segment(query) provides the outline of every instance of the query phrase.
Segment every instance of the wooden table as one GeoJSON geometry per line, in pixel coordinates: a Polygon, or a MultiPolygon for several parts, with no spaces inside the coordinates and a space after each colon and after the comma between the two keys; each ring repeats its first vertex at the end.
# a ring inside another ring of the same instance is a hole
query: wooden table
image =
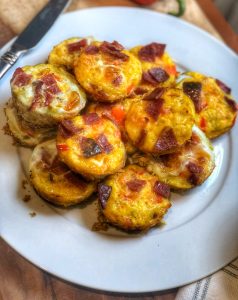
{"type": "MultiPolygon", "coordinates": [[[[130,295],[112,294],[93,290],[83,287],[74,285],[63,281],[42,271],[24,259],[12,249],[0,238],[0,300],[53,300],[57,299],[68,300],[78,299],[103,300],[141,299],[148,300],[170,300],[175,299],[177,289],[163,293],[156,293],[144,295],[130,295]]],[[[209,20],[226,43],[238,53],[238,37],[214,5],[211,0],[197,0],[209,20]]],[[[132,2],[123,0],[114,0],[110,1],[98,0],[93,1],[81,1],[84,6],[99,6],[111,4],[112,5],[119,5],[136,6],[132,2]]],[[[13,37],[16,33],[0,20],[0,46],[4,44],[13,37]]]]}

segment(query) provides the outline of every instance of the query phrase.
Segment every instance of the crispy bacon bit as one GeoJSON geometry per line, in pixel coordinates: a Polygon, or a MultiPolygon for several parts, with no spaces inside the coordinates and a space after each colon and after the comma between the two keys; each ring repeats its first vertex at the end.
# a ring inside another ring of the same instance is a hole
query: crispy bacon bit
{"type": "Polygon", "coordinates": [[[143,72],[142,78],[143,80],[144,81],[154,85],[165,82],[169,77],[168,73],[163,69],[161,68],[152,68],[147,71],[148,72],[143,72]]]}
{"type": "Polygon", "coordinates": [[[203,169],[202,167],[190,161],[191,162],[188,162],[186,166],[191,173],[195,173],[198,174],[202,173],[203,169]]]}
{"type": "Polygon", "coordinates": [[[231,108],[235,113],[238,109],[238,105],[234,100],[229,98],[225,96],[224,98],[227,103],[231,108]]]}
{"type": "Polygon", "coordinates": [[[99,48],[95,45],[90,45],[85,48],[85,53],[88,54],[93,55],[98,53],[99,52],[99,48]]]}
{"type": "Polygon", "coordinates": [[[136,95],[141,95],[145,94],[148,90],[144,88],[140,87],[137,87],[134,92],[136,95]]]}
{"type": "Polygon", "coordinates": [[[164,44],[155,43],[151,43],[143,47],[139,50],[138,55],[141,60],[150,62],[154,62],[157,57],[162,57],[164,53],[166,45],[164,44]]]}
{"type": "Polygon", "coordinates": [[[20,68],[20,67],[16,69],[11,80],[11,83],[19,87],[21,87],[27,85],[30,81],[32,77],[32,76],[25,73],[22,68],[20,68]]]}
{"type": "Polygon", "coordinates": [[[154,89],[151,93],[144,96],[143,99],[144,100],[156,100],[160,99],[164,92],[165,91],[164,88],[158,87],[159,88],[154,89]]]}
{"type": "Polygon", "coordinates": [[[75,134],[80,132],[81,130],[82,132],[82,129],[75,126],[73,122],[71,121],[73,120],[65,120],[61,121],[61,122],[59,126],[59,130],[60,134],[63,138],[67,138],[70,137],[75,134]]]}
{"type": "Polygon", "coordinates": [[[136,142],[136,146],[139,147],[143,145],[146,137],[147,133],[145,129],[142,129],[140,132],[140,134],[138,140],[136,142]]]}
{"type": "Polygon", "coordinates": [[[31,111],[35,110],[38,105],[40,102],[40,101],[42,94],[41,95],[43,83],[42,81],[37,81],[32,84],[35,86],[35,92],[31,105],[29,109],[31,111]]]}
{"type": "Polygon", "coordinates": [[[120,51],[124,50],[124,48],[121,44],[116,41],[113,41],[112,43],[105,41],[101,44],[100,48],[103,52],[107,52],[108,50],[113,51],[120,51]]]}
{"type": "Polygon", "coordinates": [[[199,173],[200,175],[203,171],[203,167],[199,166],[192,162],[189,162],[186,166],[188,170],[189,170],[191,174],[188,179],[189,182],[193,185],[197,185],[199,181],[199,173]]]}
{"type": "Polygon", "coordinates": [[[169,185],[166,184],[158,181],[156,181],[154,185],[153,190],[157,195],[168,199],[170,196],[170,189],[169,185]]]}
{"type": "Polygon", "coordinates": [[[103,152],[107,153],[107,154],[111,152],[113,149],[113,147],[109,142],[107,138],[104,134],[100,134],[98,138],[97,139],[97,143],[103,152]]]}
{"type": "Polygon", "coordinates": [[[190,98],[193,102],[195,107],[196,112],[199,113],[203,109],[202,105],[201,94],[202,88],[202,84],[199,82],[184,82],[183,85],[183,92],[190,97],[190,98]]]}
{"type": "Polygon", "coordinates": [[[154,150],[156,152],[163,152],[172,150],[178,146],[177,141],[172,128],[165,128],[159,137],[155,145],[154,150]]]}
{"type": "Polygon", "coordinates": [[[224,93],[229,94],[231,93],[231,88],[229,87],[223,82],[218,79],[214,80],[216,81],[217,85],[221,88],[224,93]]]}
{"type": "Polygon", "coordinates": [[[38,105],[42,105],[47,106],[50,104],[53,99],[54,95],[55,95],[61,92],[61,91],[58,86],[54,74],[49,73],[42,76],[40,80],[33,82],[33,84],[35,87],[35,92],[33,100],[31,106],[28,110],[35,110],[38,105]],[[42,104],[41,102],[41,98],[45,100],[42,104]]]}
{"type": "Polygon", "coordinates": [[[112,187],[102,183],[100,184],[98,184],[98,193],[100,202],[103,209],[105,209],[107,202],[108,198],[109,199],[112,189],[112,187]]]}
{"type": "Polygon", "coordinates": [[[121,83],[123,79],[122,75],[119,75],[113,79],[112,84],[116,86],[116,87],[120,86],[121,83]]]}
{"type": "Polygon", "coordinates": [[[127,186],[131,191],[136,192],[140,192],[143,187],[145,186],[146,182],[145,180],[136,179],[136,178],[127,182],[126,183],[127,186]]]}
{"type": "Polygon", "coordinates": [[[153,101],[149,101],[147,102],[146,111],[150,117],[152,117],[155,121],[157,120],[159,115],[161,111],[162,105],[163,107],[164,100],[160,98],[160,99],[155,100],[153,101]]]}
{"type": "Polygon", "coordinates": [[[83,119],[86,125],[90,125],[98,123],[100,120],[100,118],[97,113],[89,113],[85,115],[83,115],[83,119]]]}
{"type": "Polygon", "coordinates": [[[68,52],[71,54],[72,53],[80,51],[82,48],[87,46],[87,40],[85,39],[83,39],[77,42],[71,43],[67,45],[68,52]]]}
{"type": "Polygon", "coordinates": [[[117,42],[115,41],[112,43],[110,43],[105,41],[100,45],[100,49],[103,53],[108,54],[113,57],[117,59],[119,59],[123,61],[127,61],[129,60],[129,56],[122,52],[121,51],[125,48],[117,42]]]}
{"type": "Polygon", "coordinates": [[[87,184],[84,180],[80,175],[75,173],[71,171],[69,172],[68,172],[63,176],[68,180],[72,183],[72,184],[77,186],[83,189],[86,189],[87,185],[87,184]]]}
{"type": "Polygon", "coordinates": [[[68,145],[64,144],[57,144],[56,146],[58,151],[65,151],[69,150],[69,149],[68,145]]]}
{"type": "Polygon", "coordinates": [[[100,146],[97,144],[95,140],[91,138],[81,137],[80,140],[80,146],[83,153],[84,157],[88,158],[92,156],[94,156],[98,154],[102,153],[100,146]]]}

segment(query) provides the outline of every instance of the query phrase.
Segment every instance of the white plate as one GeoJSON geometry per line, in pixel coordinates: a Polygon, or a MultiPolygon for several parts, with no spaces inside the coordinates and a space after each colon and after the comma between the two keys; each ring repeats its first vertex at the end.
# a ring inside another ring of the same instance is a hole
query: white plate
{"type": "MultiPolygon", "coordinates": [[[[1,200],[0,205],[0,222],[1,236],[24,257],[43,269],[69,281],[82,285],[98,289],[121,292],[143,292],[163,290],[183,285],[205,276],[217,270],[235,258],[238,253],[238,187],[237,183],[238,175],[238,125],[230,133],[214,141],[216,156],[216,168],[213,174],[205,184],[181,196],[173,195],[173,205],[166,217],[167,225],[160,229],[156,228],[143,235],[128,235],[114,229],[104,233],[91,232],[91,227],[96,219],[96,203],[68,210],[57,209],[42,201],[28,185],[27,190],[22,189],[22,180],[25,176],[30,150],[13,148],[10,138],[1,132],[0,163],[1,200]],[[28,193],[29,189],[33,199],[28,204],[21,200],[28,193]],[[33,210],[37,215],[33,218],[28,215],[33,210]]],[[[92,35],[101,40],[117,40],[127,47],[157,41],[168,44],[168,51],[174,59],[186,68],[199,71],[221,79],[233,88],[233,95],[238,99],[238,57],[224,45],[206,33],[176,18],[141,9],[121,8],[114,8],[89,9],[67,14],[61,17],[54,27],[40,43],[36,49],[22,58],[18,65],[34,64],[44,61],[53,45],[68,37],[92,35]]],[[[13,72],[12,69],[0,84],[1,107],[10,96],[9,80],[13,72]]],[[[0,127],[4,125],[5,119],[1,108],[0,127]]]]}

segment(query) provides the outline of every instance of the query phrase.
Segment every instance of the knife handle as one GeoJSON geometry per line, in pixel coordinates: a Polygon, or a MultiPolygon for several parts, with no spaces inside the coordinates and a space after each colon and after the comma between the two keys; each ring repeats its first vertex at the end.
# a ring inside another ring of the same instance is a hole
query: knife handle
{"type": "Polygon", "coordinates": [[[18,48],[12,47],[0,57],[0,80],[4,75],[16,62],[19,58],[25,51],[21,50],[16,49],[18,48]]]}

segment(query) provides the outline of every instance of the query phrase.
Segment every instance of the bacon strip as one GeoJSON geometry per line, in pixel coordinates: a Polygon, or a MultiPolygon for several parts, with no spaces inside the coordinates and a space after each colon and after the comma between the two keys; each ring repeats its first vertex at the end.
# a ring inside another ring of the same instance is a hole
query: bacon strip
{"type": "Polygon", "coordinates": [[[147,82],[154,85],[159,84],[157,83],[162,83],[169,79],[169,75],[164,69],[160,68],[152,68],[147,71],[148,72],[143,72],[142,77],[143,81],[147,82]]]}
{"type": "Polygon", "coordinates": [[[229,87],[223,82],[218,79],[215,80],[217,84],[223,91],[224,92],[227,94],[230,94],[231,92],[231,88],[229,87]]]}
{"type": "Polygon", "coordinates": [[[159,115],[161,111],[162,105],[163,107],[164,100],[160,98],[160,99],[155,100],[153,101],[149,101],[147,102],[146,111],[150,117],[152,117],[155,121],[157,120],[159,115]]]}
{"type": "Polygon", "coordinates": [[[147,131],[144,129],[143,128],[140,132],[140,134],[137,141],[136,142],[136,146],[139,147],[143,145],[147,134],[147,131]]]}
{"type": "Polygon", "coordinates": [[[32,76],[25,73],[22,68],[20,68],[20,67],[16,69],[11,80],[11,83],[18,87],[21,87],[27,85],[30,81],[32,77],[32,76]]]}
{"type": "Polygon", "coordinates": [[[131,191],[136,192],[140,192],[143,187],[145,186],[146,182],[145,180],[136,179],[136,178],[127,182],[126,183],[127,186],[131,191]]]}
{"type": "Polygon", "coordinates": [[[90,45],[85,48],[85,53],[88,54],[93,55],[98,53],[99,52],[99,48],[95,45],[90,45]]]}
{"type": "Polygon", "coordinates": [[[157,57],[162,57],[164,53],[166,45],[164,44],[155,43],[151,43],[141,48],[138,53],[138,56],[141,60],[149,62],[154,62],[157,57]]]}
{"type": "Polygon", "coordinates": [[[29,109],[31,111],[35,110],[36,108],[40,103],[40,101],[42,96],[41,92],[42,94],[42,90],[43,82],[41,81],[37,81],[32,84],[35,86],[35,91],[33,99],[31,105],[29,109]]]}
{"type": "Polygon", "coordinates": [[[100,120],[100,118],[97,113],[89,113],[84,115],[83,114],[83,119],[86,125],[90,125],[98,123],[100,120]]]}
{"type": "Polygon", "coordinates": [[[196,164],[192,162],[189,162],[186,166],[188,170],[189,170],[191,174],[188,179],[189,182],[193,185],[197,185],[199,181],[199,173],[200,175],[203,171],[203,167],[196,164]]]}
{"type": "Polygon", "coordinates": [[[202,104],[201,94],[202,88],[202,84],[199,82],[184,82],[183,85],[183,92],[190,97],[190,98],[193,102],[195,107],[196,112],[199,113],[203,109],[202,104]]]}
{"type": "Polygon", "coordinates": [[[81,137],[80,140],[80,146],[83,153],[83,156],[87,158],[94,156],[98,154],[102,153],[100,146],[97,144],[95,140],[91,138],[81,137]]]}
{"type": "Polygon", "coordinates": [[[31,106],[29,110],[34,110],[39,105],[41,105],[48,106],[51,102],[56,94],[60,93],[61,91],[58,86],[54,74],[49,73],[44,75],[40,78],[40,80],[33,82],[33,85],[35,85],[35,92],[33,100],[31,106]],[[41,103],[41,99],[45,99],[43,103],[41,103]]]}
{"type": "Polygon", "coordinates": [[[164,88],[159,87],[155,89],[154,89],[151,93],[144,96],[143,99],[144,100],[156,100],[160,99],[163,94],[165,90],[164,88]]]}
{"type": "Polygon", "coordinates": [[[113,149],[113,147],[109,142],[107,138],[104,134],[100,134],[98,138],[97,139],[97,143],[103,152],[107,153],[107,154],[111,152],[113,149]]]}
{"type": "Polygon", "coordinates": [[[67,138],[75,134],[80,132],[81,130],[82,132],[82,128],[77,128],[79,127],[75,126],[72,120],[64,120],[62,121],[61,122],[59,126],[60,131],[60,135],[61,133],[62,137],[67,138]]]}
{"type": "Polygon", "coordinates": [[[122,45],[115,41],[112,43],[111,43],[104,41],[100,46],[100,50],[104,53],[108,54],[113,57],[117,59],[119,59],[123,61],[127,61],[129,60],[129,56],[122,52],[121,51],[125,48],[122,45]]]}
{"type": "Polygon", "coordinates": [[[134,94],[137,95],[141,95],[145,94],[148,90],[144,88],[140,87],[138,87],[134,90],[134,94]]]}
{"type": "Polygon", "coordinates": [[[177,141],[172,128],[165,128],[161,134],[160,135],[155,145],[154,150],[156,152],[163,152],[172,150],[178,146],[177,141]]]}
{"type": "Polygon", "coordinates": [[[71,43],[67,45],[67,49],[70,54],[76,52],[80,51],[82,48],[87,46],[87,40],[85,39],[83,39],[77,42],[71,43]]]}
{"type": "Polygon", "coordinates": [[[170,189],[169,185],[166,184],[158,181],[156,181],[154,185],[153,190],[157,195],[168,199],[170,196],[170,189]]]}
{"type": "Polygon", "coordinates": [[[100,184],[98,184],[98,193],[100,202],[103,209],[105,209],[107,202],[108,198],[109,199],[112,189],[112,187],[102,183],[100,184]]]}
{"type": "Polygon", "coordinates": [[[238,109],[238,105],[234,100],[229,98],[225,96],[224,98],[227,103],[231,108],[235,113],[238,109]]]}

